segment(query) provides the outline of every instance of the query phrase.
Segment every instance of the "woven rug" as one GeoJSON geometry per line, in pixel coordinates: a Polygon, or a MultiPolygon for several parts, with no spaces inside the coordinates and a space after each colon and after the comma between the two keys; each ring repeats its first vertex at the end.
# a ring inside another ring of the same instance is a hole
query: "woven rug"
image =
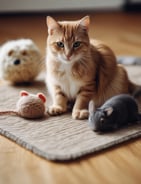
{"type": "MultiPolygon", "coordinates": [[[[109,147],[139,136],[141,135],[141,124],[136,124],[119,130],[112,133],[98,134],[92,131],[88,125],[88,120],[73,120],[70,113],[65,114],[60,116],[52,117],[47,117],[42,119],[34,120],[30,120],[24,119],[20,117],[12,116],[8,115],[0,116],[0,134],[1,134],[14,141],[18,144],[38,155],[44,158],[51,160],[57,160],[61,161],[75,159],[83,156],[89,154],[102,150],[109,147]]],[[[36,93],[40,91],[44,92],[47,96],[47,102],[49,102],[51,98],[47,95],[47,91],[43,80],[38,79],[35,83],[30,86],[12,86],[6,83],[0,86],[0,110],[6,110],[15,109],[16,103],[19,97],[19,90],[26,90],[32,93],[36,93]]],[[[128,66],[127,69],[132,80],[136,81],[141,84],[141,67],[136,66],[132,67],[128,66]]]]}

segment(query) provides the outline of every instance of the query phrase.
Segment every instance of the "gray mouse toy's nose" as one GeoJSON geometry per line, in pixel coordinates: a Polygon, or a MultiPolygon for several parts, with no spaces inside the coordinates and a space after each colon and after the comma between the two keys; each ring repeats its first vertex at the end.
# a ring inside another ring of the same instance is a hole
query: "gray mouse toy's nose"
{"type": "Polygon", "coordinates": [[[14,61],[14,65],[19,65],[21,61],[18,59],[14,61]]]}
{"type": "Polygon", "coordinates": [[[97,127],[96,127],[94,122],[89,121],[88,123],[90,128],[94,131],[96,131],[94,132],[98,131],[97,127]]]}

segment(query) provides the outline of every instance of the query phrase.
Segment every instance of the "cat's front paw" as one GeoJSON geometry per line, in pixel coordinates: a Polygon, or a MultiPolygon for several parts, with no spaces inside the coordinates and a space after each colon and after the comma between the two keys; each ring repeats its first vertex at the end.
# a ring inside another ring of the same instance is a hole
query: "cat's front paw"
{"type": "Polygon", "coordinates": [[[74,111],[73,109],[72,115],[73,119],[80,119],[80,120],[84,119],[88,119],[89,113],[87,109],[81,109],[83,110],[76,109],[74,111]]]}
{"type": "Polygon", "coordinates": [[[51,115],[59,115],[64,113],[65,111],[66,113],[66,109],[58,105],[52,105],[54,106],[50,106],[48,110],[48,113],[51,115]]]}

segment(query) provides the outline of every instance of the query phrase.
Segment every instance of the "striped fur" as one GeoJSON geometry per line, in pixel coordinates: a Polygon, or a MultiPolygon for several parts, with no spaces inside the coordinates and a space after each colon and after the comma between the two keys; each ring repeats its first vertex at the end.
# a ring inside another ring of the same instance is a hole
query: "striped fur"
{"type": "Polygon", "coordinates": [[[68,101],[75,101],[74,106],[72,111],[72,115],[74,119],[84,119],[88,117],[88,104],[91,99],[93,99],[97,108],[101,105],[109,98],[115,95],[122,93],[132,93],[136,87],[128,78],[127,74],[124,68],[116,63],[116,59],[114,54],[112,50],[101,42],[96,40],[90,40],[88,35],[89,21],[89,17],[87,16],[82,19],[77,21],[71,21],[59,22],[55,21],[52,17],[47,17],[48,34],[47,45],[47,52],[46,63],[47,73],[46,80],[49,91],[52,97],[53,103],[48,112],[52,115],[56,115],[61,114],[67,111],[67,105],[68,101]],[[61,46],[58,46],[58,42],[61,42],[61,46]],[[78,43],[78,47],[74,47],[74,42],[77,46],[78,43]]]}

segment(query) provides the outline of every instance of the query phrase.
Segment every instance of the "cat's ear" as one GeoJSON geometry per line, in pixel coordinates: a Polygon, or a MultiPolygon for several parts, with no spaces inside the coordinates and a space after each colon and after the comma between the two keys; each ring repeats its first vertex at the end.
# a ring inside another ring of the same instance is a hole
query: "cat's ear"
{"type": "Polygon", "coordinates": [[[89,113],[89,114],[93,114],[95,110],[95,106],[93,101],[92,99],[89,103],[88,107],[89,113]]]}
{"type": "Polygon", "coordinates": [[[88,31],[90,22],[90,17],[88,16],[83,17],[79,22],[79,25],[84,29],[88,31]]]}
{"type": "Polygon", "coordinates": [[[48,29],[48,34],[52,35],[54,30],[59,28],[60,26],[58,22],[53,18],[51,16],[47,16],[46,21],[48,29]]]}
{"type": "Polygon", "coordinates": [[[108,117],[109,116],[112,114],[113,110],[113,108],[111,107],[109,107],[105,109],[104,111],[108,117]]]}

